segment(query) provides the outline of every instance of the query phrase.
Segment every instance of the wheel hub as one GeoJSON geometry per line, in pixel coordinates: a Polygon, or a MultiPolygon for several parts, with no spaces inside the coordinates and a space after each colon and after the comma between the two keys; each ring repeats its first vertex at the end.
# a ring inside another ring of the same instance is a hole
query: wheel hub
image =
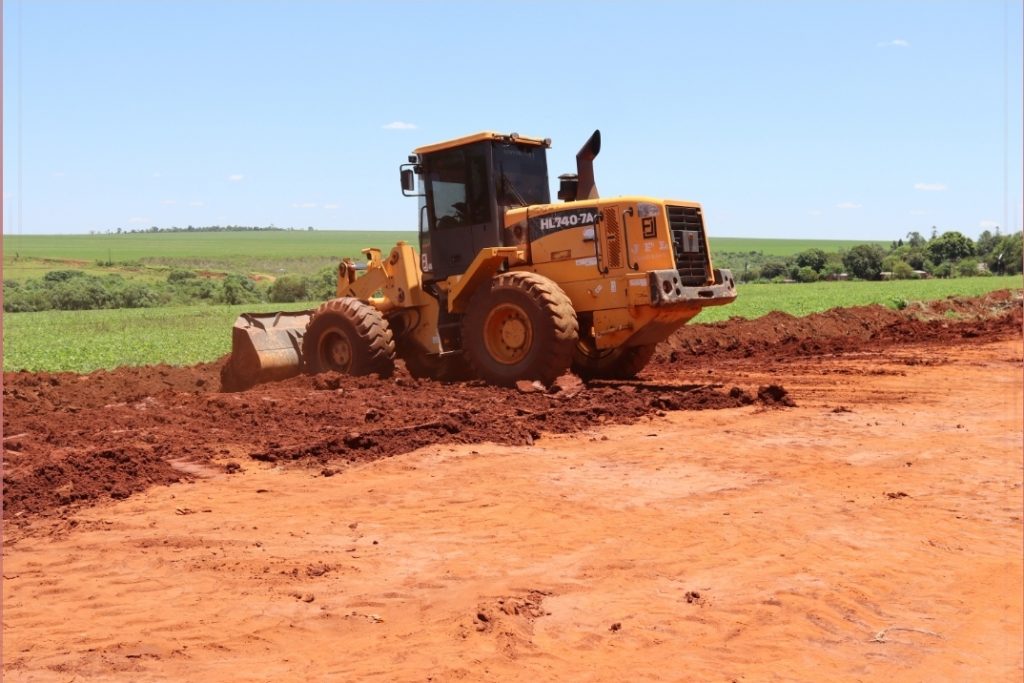
{"type": "Polygon", "coordinates": [[[530,350],[532,339],[532,328],[529,318],[521,308],[512,304],[504,304],[494,308],[488,315],[484,327],[484,340],[488,353],[497,361],[503,364],[510,365],[520,362],[530,350]]]}
{"type": "Polygon", "coordinates": [[[340,371],[347,371],[351,364],[352,356],[352,348],[345,336],[337,333],[332,333],[324,336],[321,348],[321,356],[326,366],[333,370],[340,371]]]}

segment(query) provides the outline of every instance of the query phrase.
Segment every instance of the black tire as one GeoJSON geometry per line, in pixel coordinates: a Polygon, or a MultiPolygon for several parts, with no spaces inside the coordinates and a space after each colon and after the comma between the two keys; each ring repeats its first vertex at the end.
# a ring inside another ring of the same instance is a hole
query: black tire
{"type": "Polygon", "coordinates": [[[404,361],[406,368],[411,376],[418,379],[428,379],[440,381],[465,381],[474,378],[473,372],[464,356],[456,354],[442,357],[424,354],[416,344],[408,343],[397,343],[397,354],[404,361]]]}
{"type": "Polygon", "coordinates": [[[643,369],[652,358],[656,348],[656,344],[608,349],[596,349],[588,342],[581,340],[575,348],[572,366],[573,371],[584,380],[599,379],[632,379],[643,369]]]}
{"type": "Polygon", "coordinates": [[[384,377],[390,376],[394,369],[395,347],[392,332],[387,322],[377,309],[355,298],[347,297],[327,301],[316,309],[307,327],[302,343],[303,361],[307,372],[314,373],[333,371],[354,375],[379,374],[384,377]]]}
{"type": "Polygon", "coordinates": [[[548,385],[569,368],[578,338],[578,321],[571,301],[561,288],[548,278],[532,272],[512,272],[501,274],[492,279],[490,287],[481,288],[470,301],[462,326],[463,354],[476,374],[489,383],[508,386],[520,380],[537,380],[548,385]]]}

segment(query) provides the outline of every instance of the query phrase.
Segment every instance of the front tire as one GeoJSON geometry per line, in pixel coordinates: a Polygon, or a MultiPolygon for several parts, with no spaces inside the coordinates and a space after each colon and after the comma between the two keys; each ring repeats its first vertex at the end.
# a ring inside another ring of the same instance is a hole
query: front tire
{"type": "Polygon", "coordinates": [[[491,286],[478,291],[470,301],[462,326],[463,353],[478,376],[489,383],[507,386],[521,380],[537,380],[548,385],[569,368],[578,337],[578,322],[571,300],[557,284],[545,277],[531,272],[502,273],[491,280],[491,286]]]}
{"type": "Polygon", "coordinates": [[[377,309],[352,297],[329,300],[316,309],[307,327],[302,344],[303,357],[308,373],[334,371],[356,376],[377,373],[384,377],[392,375],[394,368],[395,346],[391,329],[386,321],[377,309]]]}

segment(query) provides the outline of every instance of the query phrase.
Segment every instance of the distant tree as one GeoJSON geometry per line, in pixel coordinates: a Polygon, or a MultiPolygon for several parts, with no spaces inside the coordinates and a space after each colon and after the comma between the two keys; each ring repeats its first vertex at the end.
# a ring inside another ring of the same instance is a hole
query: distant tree
{"type": "Polygon", "coordinates": [[[992,246],[991,250],[983,259],[992,273],[1000,274],[1016,274],[1022,272],[1022,244],[1022,234],[1019,232],[1015,234],[996,237],[997,241],[992,246]]]}
{"type": "Polygon", "coordinates": [[[785,264],[780,262],[770,262],[765,264],[761,269],[761,278],[769,280],[786,275],[788,270],[785,264]]]}
{"type": "Polygon", "coordinates": [[[848,273],[859,279],[870,280],[877,279],[882,271],[882,262],[886,255],[883,248],[874,244],[863,244],[854,247],[843,256],[843,263],[848,273]]]}
{"type": "Polygon", "coordinates": [[[795,257],[796,265],[802,268],[807,266],[817,273],[822,271],[828,261],[828,256],[823,250],[816,248],[812,248],[799,253],[795,257]]]}
{"type": "Polygon", "coordinates": [[[927,244],[927,240],[917,231],[911,231],[906,236],[906,243],[913,248],[919,248],[923,247],[927,244]]]}
{"type": "Polygon", "coordinates": [[[930,241],[927,247],[928,254],[933,263],[952,262],[954,263],[975,254],[975,247],[973,242],[961,233],[956,231],[949,231],[930,241]]]}

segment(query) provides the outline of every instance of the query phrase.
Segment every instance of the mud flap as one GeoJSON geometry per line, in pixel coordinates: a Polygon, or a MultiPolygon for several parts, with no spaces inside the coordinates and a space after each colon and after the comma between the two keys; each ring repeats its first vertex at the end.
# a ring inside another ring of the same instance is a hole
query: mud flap
{"type": "Polygon", "coordinates": [[[230,357],[221,372],[221,388],[225,391],[240,391],[259,383],[287,378],[299,374],[303,366],[301,350],[303,336],[311,317],[312,311],[299,312],[243,313],[235,321],[232,332],[232,349],[230,357]]]}

